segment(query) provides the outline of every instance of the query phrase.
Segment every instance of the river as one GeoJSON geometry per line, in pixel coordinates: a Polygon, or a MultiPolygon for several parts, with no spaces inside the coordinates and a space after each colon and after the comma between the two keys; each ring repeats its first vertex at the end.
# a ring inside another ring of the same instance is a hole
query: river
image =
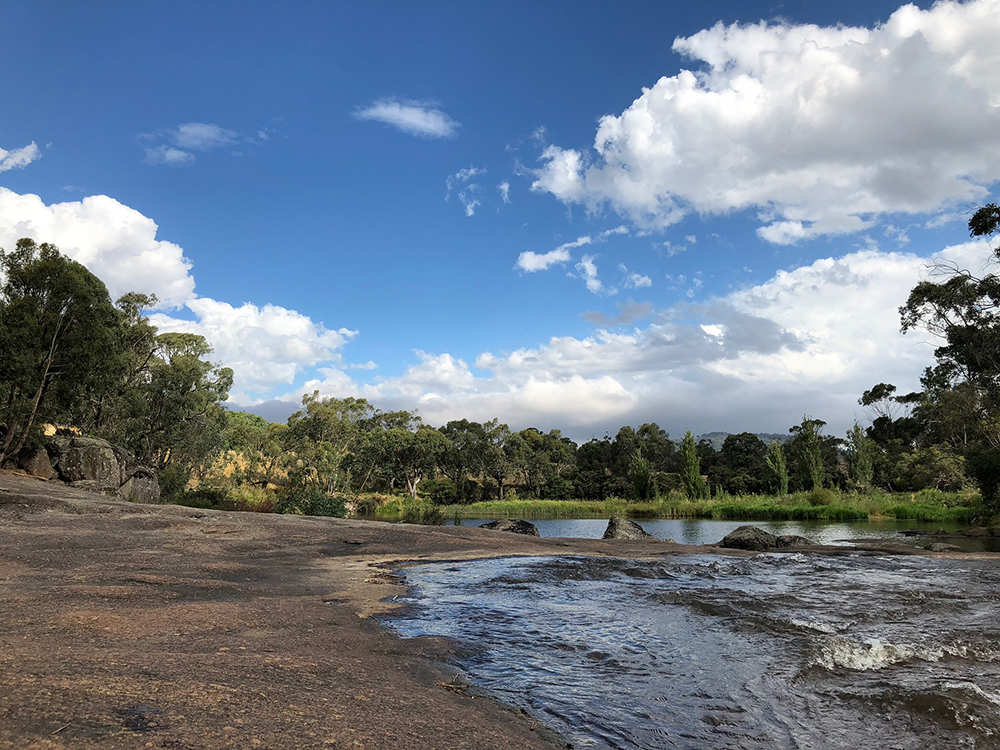
{"type": "MultiPolygon", "coordinates": [[[[995,561],[854,555],[763,554],[746,559],[707,555],[673,556],[652,561],[536,557],[418,565],[406,569],[410,605],[387,623],[405,637],[440,636],[462,643],[456,665],[470,681],[554,727],[578,748],[662,749],[878,748],[885,750],[1000,747],[1000,570],[995,561]]],[[[783,533],[801,533],[796,524],[781,524],[783,533]]]]}

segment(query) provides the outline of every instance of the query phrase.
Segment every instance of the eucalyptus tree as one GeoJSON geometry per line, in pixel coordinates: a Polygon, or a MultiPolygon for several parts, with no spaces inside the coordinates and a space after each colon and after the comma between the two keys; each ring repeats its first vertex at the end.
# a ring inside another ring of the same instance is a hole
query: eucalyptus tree
{"type": "Polygon", "coordinates": [[[780,441],[773,439],[768,447],[765,462],[770,474],[774,490],[778,496],[783,497],[789,494],[789,473],[784,449],[780,441]]]}
{"type": "Polygon", "coordinates": [[[103,283],[82,265],[62,255],[54,245],[21,238],[12,252],[0,252],[0,427],[0,467],[19,453],[28,441],[36,437],[41,422],[58,421],[71,415],[114,382],[123,368],[121,320],[103,283]]]}
{"type": "MultiPolygon", "coordinates": [[[[960,400],[969,412],[969,426],[962,449],[969,471],[978,482],[985,502],[991,510],[1000,510],[1000,276],[993,272],[978,275],[952,264],[937,264],[930,278],[917,284],[900,310],[903,333],[919,327],[938,337],[941,343],[934,351],[937,364],[932,375],[939,381],[938,394],[961,387],[965,392],[960,400]]],[[[969,222],[970,236],[989,238],[1000,232],[1000,206],[988,204],[975,211],[969,222]]],[[[993,261],[1000,257],[1000,250],[992,249],[993,261]]]]}
{"type": "Polygon", "coordinates": [[[710,495],[709,488],[701,476],[700,460],[698,454],[698,445],[689,429],[682,440],[680,454],[680,475],[687,496],[691,499],[705,499],[710,495]]]}

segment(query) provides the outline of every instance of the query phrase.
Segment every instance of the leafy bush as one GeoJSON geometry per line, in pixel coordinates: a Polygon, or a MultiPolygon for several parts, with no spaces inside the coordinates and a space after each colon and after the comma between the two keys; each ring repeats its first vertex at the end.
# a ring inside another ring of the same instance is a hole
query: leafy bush
{"type": "Polygon", "coordinates": [[[829,489],[819,488],[813,490],[807,494],[806,498],[811,506],[829,506],[836,500],[837,495],[829,489]]]}
{"type": "Polygon", "coordinates": [[[354,503],[356,510],[359,515],[374,515],[388,502],[394,499],[390,496],[376,493],[373,493],[355,498],[354,503]]]}
{"type": "Polygon", "coordinates": [[[169,464],[158,472],[157,477],[160,489],[161,496],[164,500],[172,502],[179,502],[191,475],[190,468],[178,464],[169,464]]]}
{"type": "Polygon", "coordinates": [[[274,508],[275,512],[287,514],[318,516],[342,517],[346,515],[346,500],[344,496],[331,494],[312,484],[303,485],[289,485],[282,488],[278,493],[274,508]]]}
{"type": "Polygon", "coordinates": [[[400,520],[404,523],[431,525],[443,525],[445,521],[445,514],[441,507],[427,505],[418,500],[414,501],[408,498],[402,502],[402,511],[400,520]]]}

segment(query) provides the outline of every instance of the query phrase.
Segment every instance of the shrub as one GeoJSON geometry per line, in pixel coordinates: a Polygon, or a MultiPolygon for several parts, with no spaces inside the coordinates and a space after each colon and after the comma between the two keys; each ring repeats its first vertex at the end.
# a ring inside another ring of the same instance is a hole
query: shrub
{"type": "Polygon", "coordinates": [[[275,512],[300,515],[344,517],[346,513],[346,500],[344,496],[331,494],[312,484],[304,485],[287,485],[278,492],[274,508],[275,512]]]}
{"type": "Polygon", "coordinates": [[[413,500],[408,498],[402,502],[402,511],[400,520],[405,523],[429,525],[443,525],[445,521],[445,514],[442,508],[434,506],[430,506],[418,500],[413,500]]]}
{"type": "Polygon", "coordinates": [[[835,493],[828,489],[819,488],[813,490],[807,494],[806,498],[811,506],[827,506],[832,504],[837,497],[835,493]]]}

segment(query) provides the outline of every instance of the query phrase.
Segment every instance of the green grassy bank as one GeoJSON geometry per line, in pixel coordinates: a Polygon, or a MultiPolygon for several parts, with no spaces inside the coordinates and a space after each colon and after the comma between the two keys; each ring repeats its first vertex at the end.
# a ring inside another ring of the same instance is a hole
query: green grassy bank
{"type": "Polygon", "coordinates": [[[814,520],[843,521],[889,518],[931,522],[971,523],[983,516],[979,495],[963,493],[946,493],[932,490],[915,493],[884,493],[858,494],[822,490],[785,496],[722,496],[706,500],[693,501],[676,493],[649,502],[630,502],[620,499],[601,501],[568,501],[511,499],[462,505],[431,506],[427,501],[393,497],[374,509],[376,515],[392,518],[498,518],[550,519],[569,518],[606,518],[615,515],[637,518],[696,518],[726,520],[814,520]]]}

